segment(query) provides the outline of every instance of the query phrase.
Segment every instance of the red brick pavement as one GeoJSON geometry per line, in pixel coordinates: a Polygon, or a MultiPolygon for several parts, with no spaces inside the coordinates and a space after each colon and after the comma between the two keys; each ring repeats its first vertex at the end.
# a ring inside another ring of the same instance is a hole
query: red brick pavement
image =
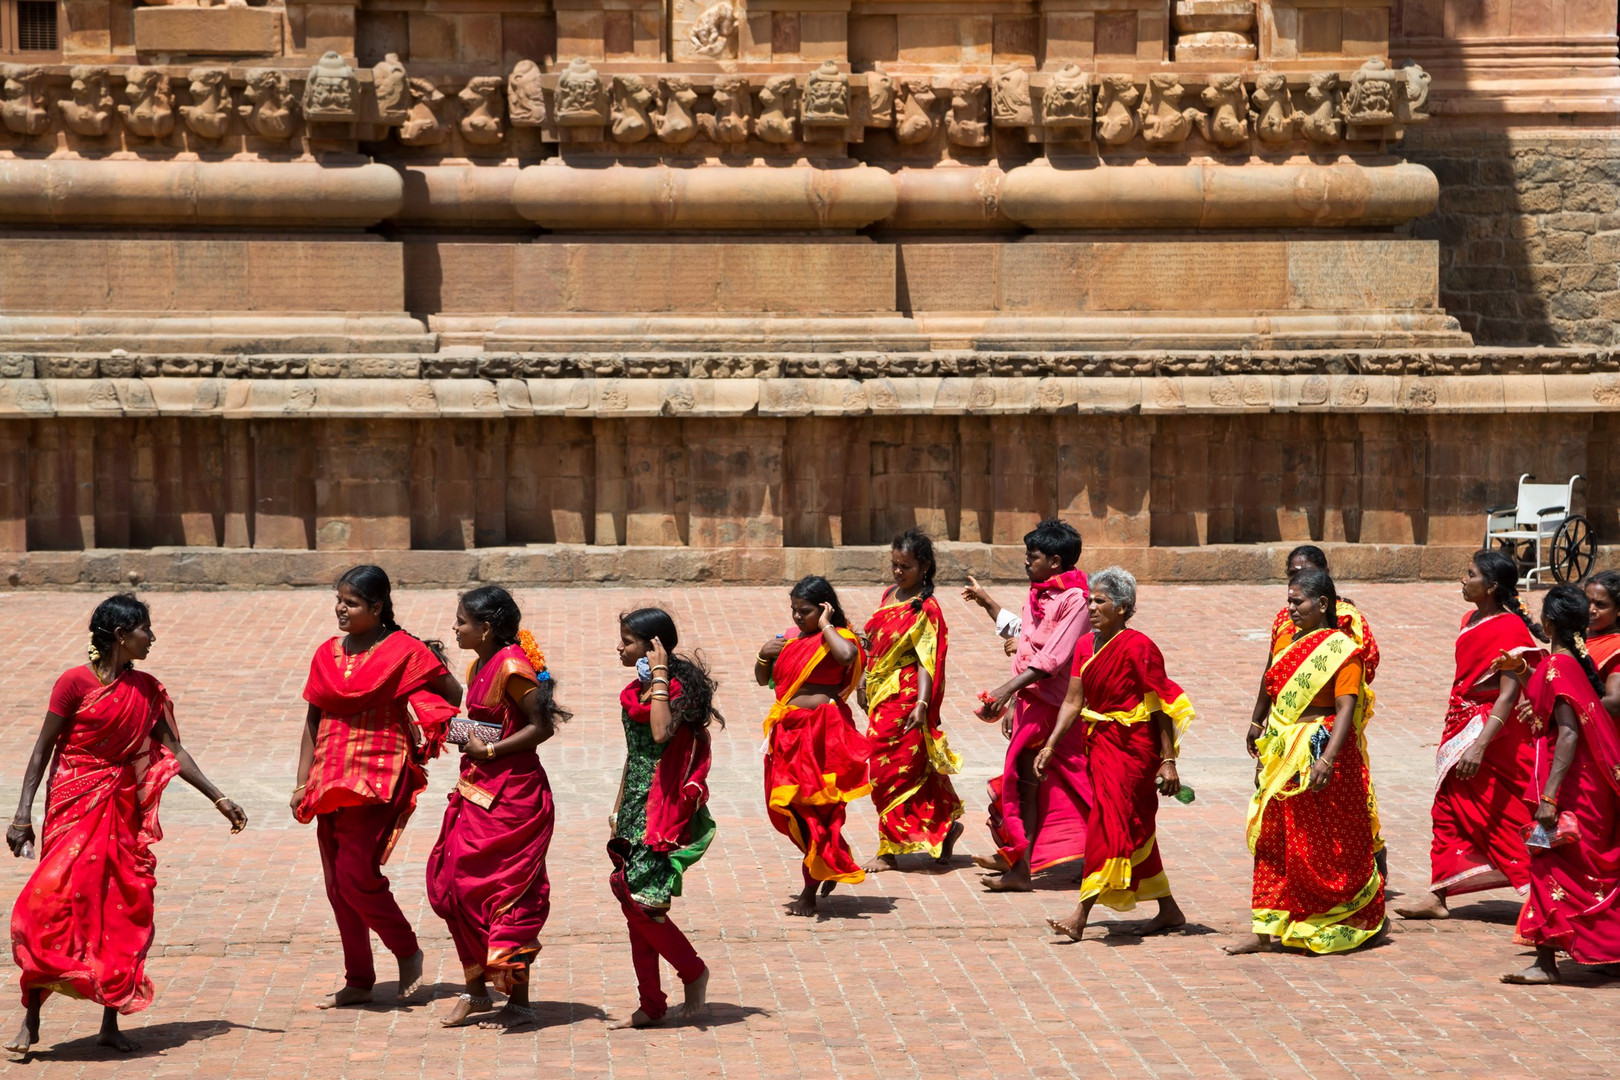
{"type": "MultiPolygon", "coordinates": [[[[510,1035],[438,1027],[460,973],[447,935],[424,901],[423,870],[453,768],[442,762],[389,872],[422,934],[437,999],[417,1008],[316,1012],[313,1001],[339,984],[340,954],[321,883],[314,837],[287,813],[306,656],[331,630],[330,600],[320,592],[153,594],[158,645],[148,666],[175,694],[183,737],[209,773],[253,816],[249,832],[233,838],[205,801],[178,782],[165,798],[156,937],[148,969],[157,986],[156,1006],[126,1024],[149,1050],[138,1061],[117,1063],[91,1045],[98,1010],[58,998],[45,1008],[44,1054],[8,1075],[109,1077],[120,1064],[165,1077],[369,1077],[515,1075],[567,1068],[581,1075],[931,1077],[1455,1074],[1513,1077],[1611,1075],[1620,1056],[1619,983],[1574,974],[1563,988],[1505,988],[1495,976],[1526,961],[1511,941],[1512,893],[1487,893],[1449,923],[1397,926],[1389,945],[1347,957],[1223,956],[1217,935],[1245,930],[1249,872],[1241,825],[1252,773],[1240,744],[1279,587],[1144,587],[1138,625],[1156,638],[1202,715],[1187,744],[1182,775],[1199,790],[1193,807],[1166,806],[1159,834],[1175,891],[1202,933],[1141,943],[1104,934],[1111,912],[1081,945],[1053,944],[1041,920],[1073,905],[1073,883],[1056,876],[1031,896],[987,896],[964,865],[946,873],[888,873],[835,895],[818,922],[786,918],[781,907],[798,882],[795,853],[768,825],[761,806],[758,724],[769,697],[747,677],[757,643],[788,624],[785,593],[759,589],[529,591],[519,596],[578,716],[543,752],[557,794],[558,826],[550,860],[554,905],[534,983],[543,1029],[510,1035]],[[662,600],[717,671],[730,727],[718,736],[713,805],[721,833],[675,910],[713,970],[714,1021],[708,1027],[607,1033],[604,1018],[633,1009],[635,994],[621,916],[606,887],[605,824],[623,755],[615,699],[624,678],[613,651],[616,611],[640,600],[662,600]]],[[[1453,586],[1371,585],[1350,589],[1372,618],[1385,654],[1370,739],[1397,888],[1412,892],[1425,883],[1433,746],[1442,715],[1459,603],[1453,586]]],[[[54,676],[80,658],[93,596],[80,593],[0,594],[12,652],[0,681],[0,727],[13,750],[0,783],[0,800],[14,800],[24,746],[31,744],[54,676]]],[[[997,681],[1006,663],[983,615],[949,597],[953,644],[947,730],[969,765],[958,783],[972,806],[964,849],[985,851],[983,782],[1002,758],[1000,734],[968,716],[975,690],[997,681]]],[[[404,626],[448,637],[453,595],[426,591],[396,598],[404,626]]],[[[33,864],[1,860],[0,899],[8,906],[33,864]]],[[[859,804],[851,829],[862,853],[873,849],[872,807],[859,804]]],[[[864,615],[878,591],[844,590],[850,612],[864,615]]],[[[14,1003],[15,969],[3,962],[0,996],[14,1003]]]]}

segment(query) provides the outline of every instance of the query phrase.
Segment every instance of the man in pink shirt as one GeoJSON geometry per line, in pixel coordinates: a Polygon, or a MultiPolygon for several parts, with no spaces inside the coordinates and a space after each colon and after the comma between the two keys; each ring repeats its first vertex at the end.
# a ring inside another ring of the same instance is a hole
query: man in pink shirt
{"type": "Polygon", "coordinates": [[[1025,569],[1032,585],[1020,618],[1003,610],[973,578],[963,592],[963,599],[980,604],[996,621],[999,634],[1017,639],[1010,679],[989,693],[979,715],[988,720],[999,719],[1009,742],[1002,775],[990,781],[989,825],[999,851],[996,857],[974,859],[989,872],[980,878],[990,891],[1029,891],[1033,871],[1082,858],[1091,793],[1082,726],[1076,725],[1058,746],[1043,781],[1035,776],[1033,760],[1051,732],[1066,692],[1074,652],[1081,635],[1091,631],[1085,575],[1075,567],[1081,552],[1081,537],[1071,525],[1054,519],[1041,522],[1025,538],[1025,569]]]}

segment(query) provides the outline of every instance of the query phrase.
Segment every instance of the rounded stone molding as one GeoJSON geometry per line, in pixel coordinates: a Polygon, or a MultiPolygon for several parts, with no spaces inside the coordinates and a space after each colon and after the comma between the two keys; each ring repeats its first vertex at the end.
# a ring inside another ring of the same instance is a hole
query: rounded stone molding
{"type": "Polygon", "coordinates": [[[1377,226],[1400,225],[1435,210],[1438,200],[1438,180],[1428,168],[1408,162],[1368,165],[1351,162],[1222,165],[1213,163],[1112,165],[1060,169],[1043,160],[1009,170],[1001,184],[1001,210],[1009,219],[1036,229],[1147,228],[1243,228],[1377,226]]]}
{"type": "Polygon", "coordinates": [[[527,220],[515,209],[513,191],[520,171],[517,167],[401,164],[397,166],[403,178],[403,205],[393,220],[447,224],[480,224],[523,225],[527,220]]]}
{"type": "Polygon", "coordinates": [[[290,226],[295,225],[373,225],[399,212],[404,197],[400,172],[383,164],[325,165],[314,162],[210,161],[149,161],[0,158],[0,221],[22,223],[150,225],[179,224],[290,226]]]}
{"type": "Polygon", "coordinates": [[[895,211],[896,183],[886,171],[863,165],[829,168],[806,164],[741,166],[703,165],[689,167],[608,165],[598,168],[555,163],[523,167],[511,192],[518,213],[550,229],[561,231],[725,230],[852,230],[883,220],[895,211]]]}
{"type": "Polygon", "coordinates": [[[1002,213],[1000,191],[1005,174],[999,165],[981,166],[940,166],[926,169],[904,168],[894,174],[898,202],[894,211],[883,223],[897,229],[978,229],[1013,228],[1016,224],[1002,213]]]}

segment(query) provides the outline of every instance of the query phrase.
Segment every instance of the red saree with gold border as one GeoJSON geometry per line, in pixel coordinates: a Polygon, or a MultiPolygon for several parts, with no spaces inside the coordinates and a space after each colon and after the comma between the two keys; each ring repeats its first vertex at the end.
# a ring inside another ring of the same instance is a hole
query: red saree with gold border
{"type": "Polygon", "coordinates": [[[175,731],[171,703],[162,685],[148,673],[128,670],[82,699],[57,747],[49,778],[38,865],[18,896],[12,914],[12,948],[25,1003],[30,991],[58,992],[130,1014],[149,1007],[154,991],[143,966],[152,941],[156,861],[150,846],[162,838],[157,809],[164,786],[179,772],[179,762],[153,736],[153,727],[164,718],[175,731]]]}
{"type": "Polygon", "coordinates": [[[917,611],[910,600],[890,602],[891,589],[865,626],[869,658],[864,680],[871,752],[869,770],[873,801],[879,817],[879,855],[895,855],[925,851],[937,858],[950,828],[964,808],[949,778],[961,770],[961,758],[950,749],[941,727],[940,710],[944,695],[948,636],[945,620],[937,602],[930,596],[917,611]],[[926,671],[932,682],[925,723],[906,731],[908,718],[919,703],[919,671],[926,671]]]}
{"type": "Polygon", "coordinates": [[[868,776],[869,742],[856,728],[846,701],[863,675],[865,656],[854,633],[841,627],[837,632],[857,646],[857,659],[847,670],[836,700],[813,709],[792,708],[788,704],[828,655],[821,635],[788,639],[773,666],[776,702],[763,723],[765,735],[764,787],[771,824],[802,851],[805,872],[811,879],[858,883],[865,876],[842,834],[847,804],[871,792],[868,776]]]}

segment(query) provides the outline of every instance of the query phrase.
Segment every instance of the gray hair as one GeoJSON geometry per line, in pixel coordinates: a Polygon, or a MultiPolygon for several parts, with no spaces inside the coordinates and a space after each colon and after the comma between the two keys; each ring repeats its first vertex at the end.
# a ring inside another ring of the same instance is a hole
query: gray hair
{"type": "Polygon", "coordinates": [[[1117,565],[1104,568],[1091,576],[1089,583],[1092,592],[1105,595],[1128,617],[1133,613],[1136,605],[1136,580],[1130,572],[1117,565]]]}

